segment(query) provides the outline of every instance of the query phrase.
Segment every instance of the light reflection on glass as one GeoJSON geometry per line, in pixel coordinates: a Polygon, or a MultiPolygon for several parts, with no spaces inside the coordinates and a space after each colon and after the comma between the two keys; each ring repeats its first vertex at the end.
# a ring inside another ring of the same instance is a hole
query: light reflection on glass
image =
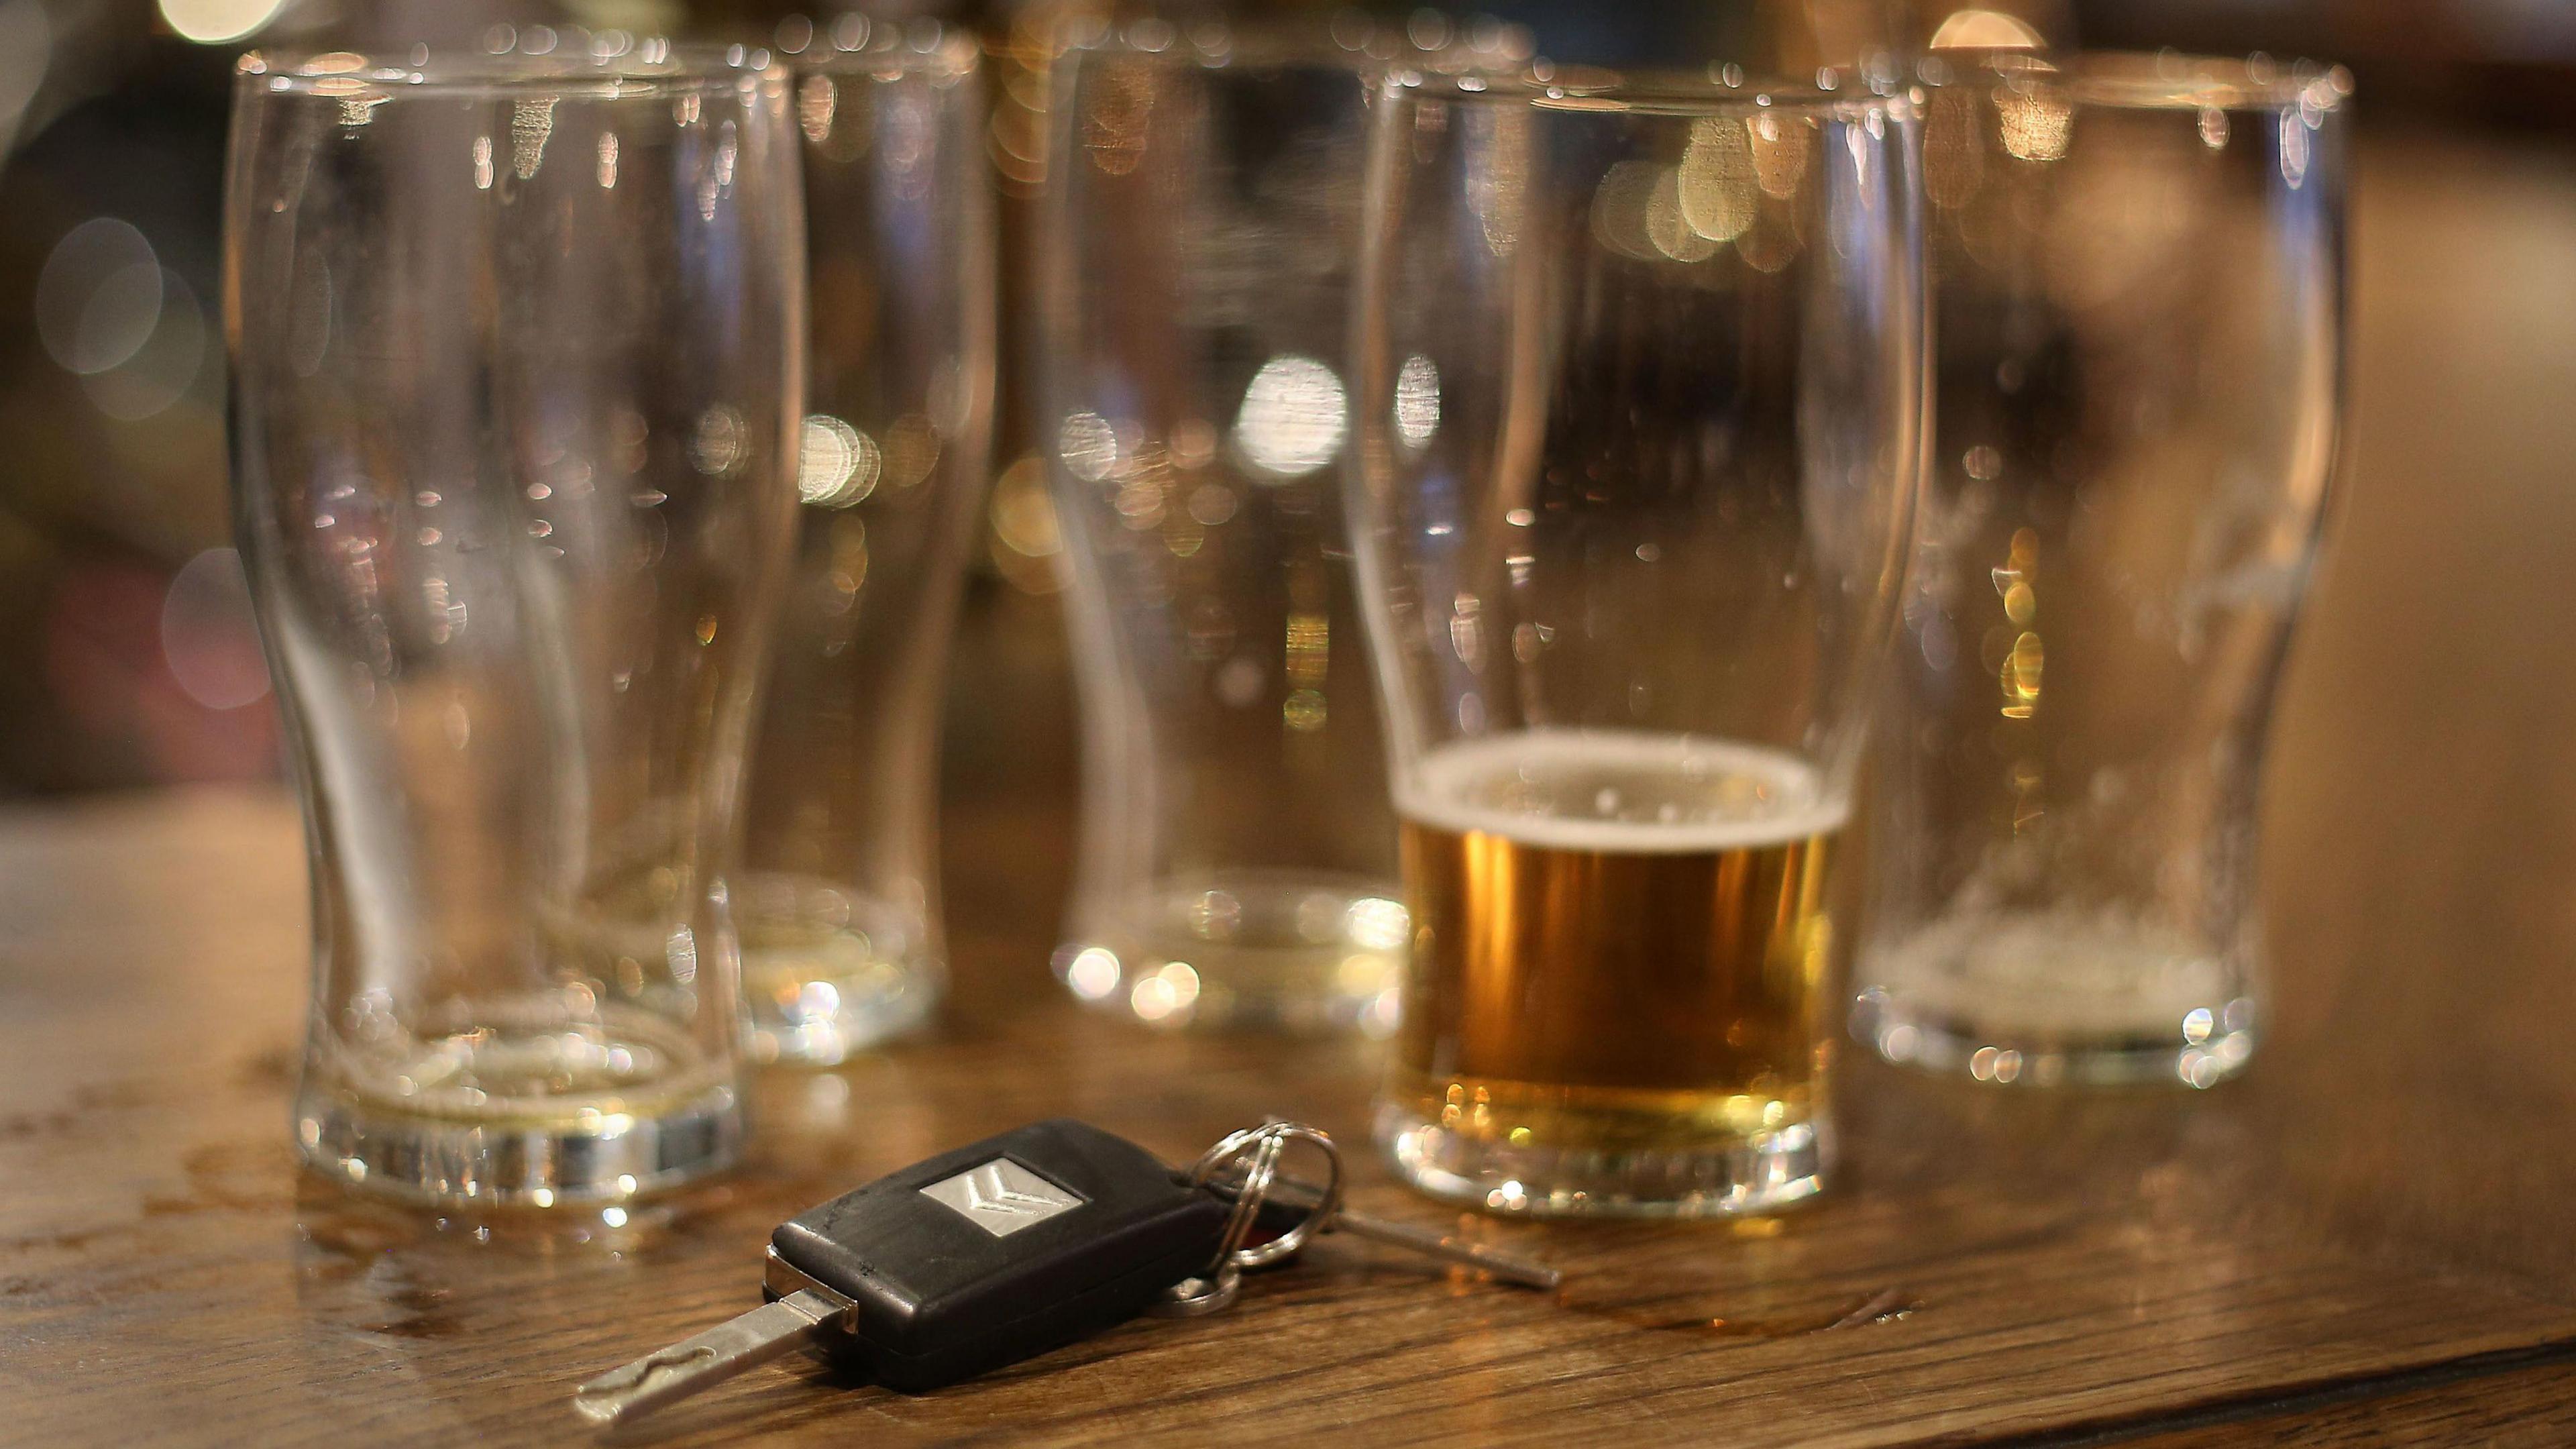
{"type": "Polygon", "coordinates": [[[1694,232],[1713,241],[1731,241],[1749,227],[1755,215],[1757,178],[1751,146],[1743,124],[1730,118],[1710,117],[1693,122],[1677,183],[1680,210],[1694,232]]]}
{"type": "Polygon", "coordinates": [[[1197,971],[1186,962],[1172,961],[1137,981],[1131,991],[1130,1007],[1137,1017],[1149,1023],[1173,1023],[1185,1019],[1198,999],[1201,988],[1197,971]]]}
{"type": "Polygon", "coordinates": [[[1929,43],[1929,49],[1995,50],[2038,49],[2046,44],[2044,37],[2026,21],[2008,12],[1979,8],[1963,8],[1950,14],[1937,26],[1929,43]]]}
{"type": "Polygon", "coordinates": [[[2053,161],[2066,156],[2074,115],[2070,103],[2054,90],[2027,82],[2009,82],[1996,98],[1999,140],[2007,153],[2028,161],[2053,161]]]}
{"type": "Polygon", "coordinates": [[[2293,111],[2283,113],[2278,123],[2280,172],[2287,185],[2296,190],[2304,184],[2309,163],[2310,141],[2313,125],[2293,111]]]}
{"type": "Polygon", "coordinates": [[[1410,938],[1410,918],[1402,902],[1380,897],[1369,897],[1352,902],[1347,909],[1347,932],[1352,942],[1379,951],[1392,951],[1404,947],[1410,938]]]}
{"type": "Polygon", "coordinates": [[[1116,433],[1103,418],[1091,412],[1078,412],[1066,418],[1060,428],[1057,446],[1059,455],[1075,476],[1089,482],[1097,482],[1109,476],[1120,460],[1116,433]]]}
{"type": "Polygon", "coordinates": [[[1247,385],[1234,427],[1235,445],[1255,467],[1280,479],[1301,477],[1325,466],[1338,454],[1346,429],[1344,388],[1333,368],[1314,358],[1290,354],[1277,356],[1264,363],[1247,385]]]}
{"type": "Polygon", "coordinates": [[[1407,359],[1399,374],[1395,393],[1394,414],[1398,435],[1407,443],[1417,447],[1427,443],[1436,432],[1440,421],[1440,381],[1436,364],[1426,356],[1415,354],[1407,359]]]}
{"type": "Polygon", "coordinates": [[[690,444],[691,460],[698,472],[710,475],[725,475],[740,467],[745,457],[745,425],[740,413],[729,405],[720,403],[709,407],[700,416],[690,444]]]}
{"type": "Polygon", "coordinates": [[[1715,254],[1718,243],[1700,233],[1686,221],[1680,197],[1680,182],[1678,169],[1657,167],[1652,189],[1646,199],[1644,222],[1648,242],[1656,253],[1679,262],[1698,262],[1715,254]]]}
{"type": "Polygon", "coordinates": [[[798,486],[803,502],[822,507],[848,507],[865,499],[878,482],[880,463],[876,445],[847,421],[825,414],[808,415],[801,426],[798,486]]]}
{"type": "Polygon", "coordinates": [[[1763,193],[1779,200],[1794,196],[1805,175],[1814,136],[1814,122],[1809,118],[1784,115],[1766,110],[1750,118],[1746,124],[1750,137],[1750,151],[1757,181],[1763,193]]]}
{"type": "Polygon", "coordinates": [[[1111,995],[1118,987],[1121,977],[1120,962],[1115,954],[1100,947],[1090,947],[1076,953],[1066,968],[1065,978],[1068,985],[1078,997],[1088,1001],[1098,1001],[1111,995]]]}
{"type": "Polygon", "coordinates": [[[1046,490],[1043,462],[1032,454],[1016,460],[996,477],[988,510],[993,532],[993,561],[1009,580],[1024,590],[1037,593],[1052,592],[1059,584],[1056,568],[1062,545],[1053,502],[1046,490]]]}

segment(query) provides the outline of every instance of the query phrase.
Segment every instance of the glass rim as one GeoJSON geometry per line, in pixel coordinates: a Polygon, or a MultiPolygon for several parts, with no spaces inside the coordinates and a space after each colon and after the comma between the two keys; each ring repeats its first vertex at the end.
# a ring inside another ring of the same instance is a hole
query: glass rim
{"type": "Polygon", "coordinates": [[[1614,114],[1680,118],[1774,113],[1859,119],[1873,114],[1902,120],[1915,110],[1911,97],[1854,73],[1847,86],[1840,72],[1819,73],[1826,84],[1747,74],[1732,66],[1709,66],[1704,72],[1669,69],[1614,70],[1587,66],[1549,66],[1542,62],[1522,75],[1431,76],[1390,67],[1385,82],[1389,94],[1469,104],[1516,104],[1551,113],[1614,114]]]}
{"type": "Polygon", "coordinates": [[[895,22],[852,9],[821,16],[799,13],[779,20],[772,49],[780,63],[797,75],[834,75],[898,73],[902,75],[962,76],[980,69],[985,48],[974,31],[926,17],[895,22]],[[791,42],[788,28],[800,21],[807,27],[804,36],[791,42]]]}
{"type": "Polygon", "coordinates": [[[579,51],[437,50],[416,46],[399,59],[345,50],[265,48],[244,52],[236,62],[236,89],[245,92],[345,98],[363,92],[382,100],[404,95],[447,98],[552,93],[597,86],[601,98],[690,93],[721,93],[766,82],[783,84],[790,74],[765,47],[673,42],[660,37],[633,39],[621,35],[605,43],[599,38],[579,51]]]}
{"type": "Polygon", "coordinates": [[[1388,71],[1419,67],[1441,74],[1513,74],[1534,64],[1525,28],[1500,20],[1491,44],[1480,45],[1469,37],[1487,16],[1450,17],[1451,31],[1436,47],[1422,47],[1408,29],[1396,28],[1397,44],[1385,45],[1387,27],[1372,22],[1365,32],[1343,25],[1358,12],[1345,12],[1330,22],[1277,19],[1233,22],[1210,20],[1181,25],[1158,17],[1144,17],[1087,34],[1059,36],[1054,51],[1057,60],[1096,53],[1144,63],[1222,70],[1233,67],[1334,69],[1372,80],[1388,71]]]}
{"type": "Polygon", "coordinates": [[[2052,51],[2041,49],[1950,49],[1930,53],[1915,63],[1916,81],[1936,89],[1986,79],[2059,91],[2072,104],[2110,109],[2207,109],[2248,111],[2337,110],[2352,98],[2355,82],[2343,65],[2306,59],[2279,61],[2259,52],[2243,56],[2195,54],[2172,51],[2052,51]]]}

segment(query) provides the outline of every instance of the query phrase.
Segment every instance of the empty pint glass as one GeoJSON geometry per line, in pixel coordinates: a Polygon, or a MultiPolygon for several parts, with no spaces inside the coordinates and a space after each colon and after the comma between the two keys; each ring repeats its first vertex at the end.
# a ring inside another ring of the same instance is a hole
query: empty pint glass
{"type": "Polygon", "coordinates": [[[315,977],[296,1127],[305,1161],[364,1190],[424,1202],[564,1204],[656,1191],[726,1163],[739,1149],[737,964],[723,883],[735,845],[737,774],[794,496],[795,425],[803,387],[803,231],[787,78],[758,55],[700,53],[603,36],[587,50],[388,62],[348,53],[244,58],[237,84],[226,224],[236,522],[292,744],[310,845],[315,977]]]}
{"type": "Polygon", "coordinates": [[[820,1065],[923,1023],[941,996],[946,976],[936,857],[937,744],[947,655],[987,461],[993,362],[992,221],[977,48],[971,37],[922,21],[906,27],[845,16],[825,25],[781,26],[797,81],[811,268],[810,380],[800,442],[798,540],[746,787],[745,867],[733,889],[754,1058],[820,1065]]]}
{"type": "Polygon", "coordinates": [[[1353,355],[1356,458],[1348,473],[1359,573],[1381,691],[1413,934],[1396,1057],[1377,1127],[1400,1172],[1431,1194],[1510,1213],[1680,1215],[1765,1211],[1818,1191],[1828,1164],[1829,983],[1839,944],[1832,884],[1873,692],[1900,586],[1920,469],[1924,333],[1910,106],[1846,75],[1831,92],[1694,78],[1603,79],[1541,88],[1398,77],[1376,107],[1353,355]]]}
{"type": "Polygon", "coordinates": [[[1942,57],[1925,64],[1927,241],[1936,275],[1937,445],[1871,815],[1873,906],[1857,969],[1856,1033],[1888,1058],[2007,1084],[2157,1080],[2207,1086],[2241,1068],[2257,1040],[2263,971],[2254,827],[2263,744],[2290,628],[2304,593],[2333,455],[2340,377],[2342,151],[2347,79],[2339,70],[2165,55],[1942,57]]]}
{"type": "MultiPolygon", "coordinates": [[[[1044,437],[1072,576],[1069,609],[1083,713],[1084,797],[1079,873],[1056,969],[1079,998],[1150,1021],[1387,1029],[1408,929],[1395,887],[1395,835],[1347,556],[1337,468],[1349,437],[1344,358],[1370,77],[1399,40],[1354,17],[1308,39],[1144,19],[1071,48],[1055,75],[1057,121],[1041,259],[1047,340],[1044,437]]],[[[1489,26],[1486,51],[1448,35],[1435,38],[1458,66],[1501,54],[1510,32],[1489,26]]]]}

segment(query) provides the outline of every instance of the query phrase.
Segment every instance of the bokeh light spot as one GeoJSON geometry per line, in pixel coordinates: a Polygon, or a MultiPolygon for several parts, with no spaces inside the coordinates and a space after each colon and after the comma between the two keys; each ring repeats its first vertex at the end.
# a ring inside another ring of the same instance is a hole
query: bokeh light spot
{"type": "Polygon", "coordinates": [[[133,225],[115,217],[95,217],[69,230],[54,247],[39,275],[34,302],[38,337],[48,354],[65,369],[82,374],[101,372],[124,362],[142,348],[160,319],[162,272],[152,246],[133,225]]]}
{"type": "Polygon", "coordinates": [[[248,585],[236,550],[217,547],[198,553],[174,576],[164,599],[160,628],[164,659],[178,685],[194,702],[208,709],[227,712],[253,703],[268,695],[270,683],[253,623],[248,585]]]}
{"type": "Polygon", "coordinates": [[[1929,44],[1930,49],[2014,50],[2043,48],[2047,42],[2036,30],[2017,16],[2001,11],[1979,8],[1967,8],[1950,13],[1937,28],[1929,44]]]}
{"type": "Polygon", "coordinates": [[[1117,989],[1121,975],[1121,964],[1117,956],[1104,948],[1094,946],[1078,952],[1067,966],[1066,981],[1071,990],[1084,1001],[1104,1000],[1117,989]]]}
{"type": "Polygon", "coordinates": [[[1247,386],[1234,428],[1235,446],[1254,467],[1281,479],[1300,477],[1326,466],[1339,451],[1346,431],[1344,389],[1338,376],[1322,361],[1296,354],[1281,354],[1266,361],[1247,386]]]}
{"type": "Polygon", "coordinates": [[[874,490],[881,473],[880,453],[873,441],[846,421],[830,415],[818,414],[806,417],[800,433],[799,492],[804,503],[825,507],[848,507],[866,498],[874,490]]]}
{"type": "Polygon", "coordinates": [[[1068,415],[1059,429],[1058,452],[1070,472],[1084,481],[1099,482],[1113,472],[1119,459],[1119,447],[1115,431],[1107,421],[1096,413],[1086,411],[1068,415]]]}
{"type": "Polygon", "coordinates": [[[179,401],[197,380],[207,352],[207,324],[197,296],[176,273],[162,271],[157,278],[158,309],[144,343],[118,366],[82,377],[83,388],[99,411],[120,421],[136,421],[155,416],[179,401]]]}
{"type": "Polygon", "coordinates": [[[219,44],[240,41],[262,28],[283,8],[284,0],[159,0],[159,8],[165,22],[183,38],[202,44],[219,44]]]}
{"type": "Polygon", "coordinates": [[[739,412],[727,405],[719,403],[708,408],[700,417],[690,443],[692,465],[701,473],[712,476],[731,474],[742,465],[747,449],[747,428],[739,412]]]}
{"type": "Polygon", "coordinates": [[[1415,354],[1404,363],[1398,375],[1393,411],[1398,433],[1406,443],[1418,447],[1428,442],[1438,429],[1441,409],[1440,378],[1436,365],[1427,355],[1415,354]]]}

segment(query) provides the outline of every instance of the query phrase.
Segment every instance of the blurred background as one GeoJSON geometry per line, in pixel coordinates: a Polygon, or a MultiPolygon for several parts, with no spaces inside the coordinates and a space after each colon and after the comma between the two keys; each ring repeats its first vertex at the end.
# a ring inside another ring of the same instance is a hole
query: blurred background
{"type": "MultiPolygon", "coordinates": [[[[246,47],[479,46],[495,26],[560,31],[572,45],[586,28],[764,40],[811,25],[789,5],[702,0],[0,0],[0,799],[277,774],[277,726],[228,535],[218,216],[232,57],[246,47]]],[[[1539,53],[1574,63],[1695,65],[1722,60],[1793,74],[1878,48],[2012,41],[2319,57],[2348,64],[2358,77],[2361,125],[2356,191],[2355,384],[2328,581],[2301,653],[2338,680],[2283,723],[2309,750],[2286,784],[2293,797],[2395,769],[2449,743],[2356,735],[2342,705],[2377,688],[2459,690],[2464,730],[2484,711],[2553,707],[2560,685],[2514,686],[2492,611],[2576,559],[2576,491],[2562,486],[2576,441],[2576,74],[2576,0],[2002,0],[1976,9],[1912,0],[1496,0],[1474,11],[1526,26],[1539,53]]],[[[1051,637],[1054,533],[1016,400],[1026,368],[1006,296],[1003,407],[975,607],[1020,619],[1008,637],[1051,637]]],[[[875,7],[978,28],[997,58],[989,147],[1008,231],[1025,235],[1029,200],[1043,184],[1044,36],[1077,5],[996,3],[875,7]]],[[[1232,15],[1329,19],[1344,6],[1276,3],[1222,7],[1232,15]]],[[[1442,11],[1371,6],[1389,23],[1441,27],[1442,11]]]]}

